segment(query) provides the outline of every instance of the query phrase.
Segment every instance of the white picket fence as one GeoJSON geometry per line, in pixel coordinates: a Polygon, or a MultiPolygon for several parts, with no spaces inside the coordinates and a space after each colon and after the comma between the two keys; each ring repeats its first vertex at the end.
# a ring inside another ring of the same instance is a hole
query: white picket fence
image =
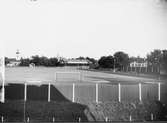
{"type": "MultiPolygon", "coordinates": [[[[101,97],[105,96],[105,93],[102,92],[107,91],[105,87],[102,87],[103,84],[99,83],[95,83],[90,85],[90,89],[89,87],[88,89],[89,85],[85,84],[79,85],[81,84],[75,83],[70,83],[72,84],[68,87],[72,88],[71,91],[61,92],[64,90],[60,90],[61,93],[63,93],[65,97],[67,92],[69,96],[70,95],[73,97],[66,97],[69,98],[72,102],[76,102],[80,93],[81,96],[79,98],[84,98],[86,99],[85,95],[88,96],[90,95],[94,95],[92,97],[92,101],[95,101],[97,103],[102,102],[101,97]],[[87,93],[87,94],[84,95],[84,92],[87,93]],[[80,89],[83,88],[82,90],[80,89]],[[84,89],[85,87],[85,91],[84,89]],[[94,94],[91,94],[92,93],[94,94]]],[[[116,95],[115,96],[119,102],[121,102],[123,98],[127,98],[123,96],[126,94],[126,91],[130,91],[129,90],[131,87],[131,85],[124,85],[120,83],[117,83],[119,84],[113,86],[112,89],[111,86],[113,85],[109,84],[105,84],[106,88],[107,86],[109,91],[110,90],[110,92],[105,92],[109,94],[108,98],[112,92],[111,93],[113,87],[114,89],[115,87],[114,91],[116,95]],[[125,88],[130,88],[128,89],[125,88]],[[111,90],[109,89],[111,88],[111,90]],[[118,92],[115,92],[116,91],[118,92]]],[[[137,97],[134,98],[137,99],[140,101],[142,101],[145,95],[142,94],[147,94],[143,92],[145,88],[144,85],[148,86],[147,88],[149,88],[149,85],[151,86],[151,84],[146,84],[144,84],[140,83],[134,86],[138,88],[133,90],[136,91],[137,97]]],[[[157,99],[155,100],[161,101],[161,83],[154,83],[153,85],[157,87],[157,92],[154,92],[157,97],[157,99]]],[[[48,97],[48,101],[49,103],[52,99],[51,98],[51,83],[48,83],[48,91],[47,93],[48,97]]],[[[27,101],[27,83],[25,83],[24,86],[24,101],[27,101]]],[[[59,88],[59,85],[55,84],[54,85],[55,88],[59,88]]],[[[60,85],[63,86],[67,86],[65,85],[60,85]]],[[[133,95],[133,93],[129,92],[130,93],[133,95]]],[[[132,87],[133,89],[133,86],[132,87]]]]}

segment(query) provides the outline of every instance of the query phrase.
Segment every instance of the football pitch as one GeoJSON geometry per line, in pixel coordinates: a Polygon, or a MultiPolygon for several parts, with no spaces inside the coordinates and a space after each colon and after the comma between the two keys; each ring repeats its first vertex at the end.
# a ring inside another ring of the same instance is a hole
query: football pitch
{"type": "MultiPolygon", "coordinates": [[[[157,83],[158,81],[159,80],[147,78],[141,77],[127,76],[115,74],[100,72],[89,71],[83,70],[78,70],[74,68],[70,67],[37,67],[33,68],[25,67],[14,67],[12,68],[6,68],[5,71],[5,79],[6,83],[23,83],[27,81],[42,81],[43,83],[46,82],[56,82],[55,75],[55,73],[61,73],[65,72],[67,73],[71,73],[71,74],[65,75],[63,76],[72,76],[72,74],[73,72],[75,75],[77,72],[80,73],[81,78],[81,81],[86,82],[93,82],[98,83],[96,82],[103,83],[101,82],[110,83],[122,83],[127,84],[132,83],[130,84],[139,83],[157,83]]],[[[72,77],[75,78],[76,76],[72,77]]],[[[62,76],[61,80],[63,78],[62,76]]],[[[76,79],[78,79],[77,77],[76,79]]],[[[69,82],[68,80],[67,82],[69,82]]],[[[73,80],[72,82],[74,82],[73,80]]]]}

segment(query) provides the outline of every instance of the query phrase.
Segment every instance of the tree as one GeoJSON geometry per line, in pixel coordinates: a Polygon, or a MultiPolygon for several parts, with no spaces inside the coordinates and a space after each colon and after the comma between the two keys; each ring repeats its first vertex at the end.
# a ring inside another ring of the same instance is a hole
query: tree
{"type": "Polygon", "coordinates": [[[85,58],[81,56],[75,59],[81,60],[85,60],[85,58]]]}
{"type": "Polygon", "coordinates": [[[40,57],[37,55],[33,56],[32,57],[32,58],[30,62],[35,64],[37,66],[41,65],[40,64],[40,57]]]}
{"type": "Polygon", "coordinates": [[[29,66],[30,62],[30,59],[28,58],[24,58],[26,59],[21,58],[20,63],[19,65],[22,66],[29,66]]]}
{"type": "Polygon", "coordinates": [[[49,65],[47,66],[58,66],[59,64],[58,59],[56,58],[50,58],[49,61],[49,65]]]}
{"type": "Polygon", "coordinates": [[[93,58],[87,57],[86,56],[86,60],[90,61],[92,64],[97,64],[97,60],[93,58]]]}
{"type": "Polygon", "coordinates": [[[8,57],[5,57],[5,65],[9,63],[10,63],[10,61],[8,57]]]}
{"type": "Polygon", "coordinates": [[[99,66],[99,67],[106,68],[113,68],[114,66],[114,60],[113,56],[102,56],[99,60],[98,62],[99,66]]]}
{"type": "Polygon", "coordinates": [[[162,61],[162,66],[165,70],[167,73],[167,50],[163,50],[162,53],[162,58],[161,63],[162,61]]]}
{"type": "Polygon", "coordinates": [[[49,59],[47,57],[43,56],[38,59],[40,59],[39,64],[42,66],[48,66],[49,64],[49,59]]]}
{"type": "Polygon", "coordinates": [[[114,56],[115,63],[115,67],[121,70],[124,68],[122,67],[127,67],[129,64],[129,58],[128,54],[125,53],[121,51],[119,51],[115,53],[114,56]]]}
{"type": "Polygon", "coordinates": [[[160,65],[162,64],[162,54],[161,50],[155,49],[157,50],[155,50],[149,54],[147,54],[147,57],[148,65],[152,67],[152,68],[156,68],[157,73],[160,69],[160,65]]]}
{"type": "Polygon", "coordinates": [[[147,61],[153,65],[157,64],[157,63],[161,62],[162,55],[161,50],[156,50],[158,49],[155,50],[149,54],[147,54],[147,61]]]}

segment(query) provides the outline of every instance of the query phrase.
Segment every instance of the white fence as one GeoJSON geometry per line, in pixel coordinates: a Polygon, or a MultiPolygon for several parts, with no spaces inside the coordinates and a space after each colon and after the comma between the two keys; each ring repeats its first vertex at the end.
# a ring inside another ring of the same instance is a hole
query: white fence
{"type": "Polygon", "coordinates": [[[49,83],[44,85],[40,90],[41,85],[40,87],[36,86],[33,88],[29,87],[33,85],[29,85],[26,83],[19,88],[23,88],[19,90],[18,88],[17,90],[18,91],[16,94],[16,90],[12,90],[12,87],[9,88],[10,85],[5,86],[5,96],[7,100],[10,100],[10,95],[14,96],[12,99],[16,99],[15,98],[15,95],[20,94],[22,95],[15,100],[23,98],[25,100],[24,101],[36,99],[36,98],[40,100],[39,96],[40,97],[44,100],[49,101],[47,102],[58,100],[60,99],[62,102],[65,98],[68,100],[74,102],[79,102],[83,100],[92,101],[96,102],[96,103],[108,101],[116,100],[120,102],[123,101],[131,101],[136,100],[140,101],[149,100],[157,100],[161,101],[161,83],[157,83],[151,84],[153,83],[145,84],[147,83],[129,84],[127,85],[119,83],[118,84],[90,83],[71,83],[65,84],[59,83],[53,84],[49,83]]]}

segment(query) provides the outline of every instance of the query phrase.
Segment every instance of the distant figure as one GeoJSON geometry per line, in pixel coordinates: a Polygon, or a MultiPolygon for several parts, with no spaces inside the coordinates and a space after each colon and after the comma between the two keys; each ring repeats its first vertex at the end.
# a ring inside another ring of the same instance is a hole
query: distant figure
{"type": "Polygon", "coordinates": [[[34,63],[30,63],[29,66],[30,68],[34,68],[35,66],[35,64],[34,63]]]}

